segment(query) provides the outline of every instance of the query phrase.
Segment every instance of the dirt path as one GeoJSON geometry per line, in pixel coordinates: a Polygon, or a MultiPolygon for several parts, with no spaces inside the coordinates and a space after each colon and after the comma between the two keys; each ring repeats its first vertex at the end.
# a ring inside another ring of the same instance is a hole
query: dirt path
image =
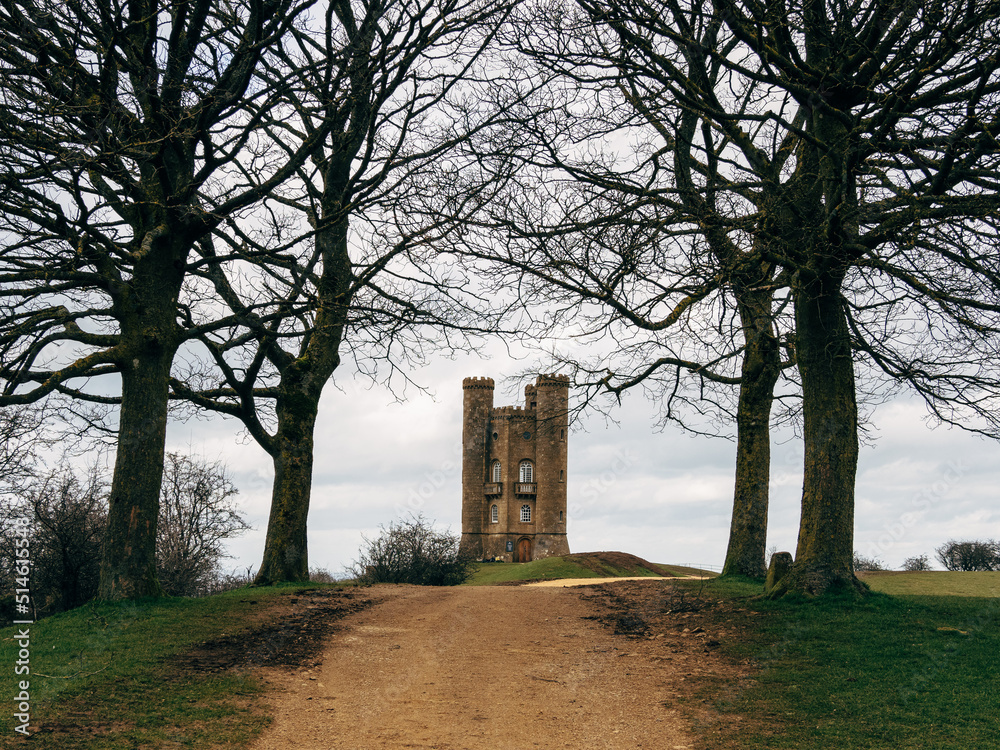
{"type": "Polygon", "coordinates": [[[275,688],[274,723],[253,750],[283,750],[291,748],[370,750],[405,748],[438,748],[442,750],[521,750],[537,748],[681,750],[692,742],[684,721],[669,705],[686,666],[650,655],[653,642],[618,639],[599,623],[585,618],[594,613],[578,589],[518,587],[389,587],[375,592],[380,601],[370,609],[350,615],[328,642],[320,668],[270,672],[275,688]]]}

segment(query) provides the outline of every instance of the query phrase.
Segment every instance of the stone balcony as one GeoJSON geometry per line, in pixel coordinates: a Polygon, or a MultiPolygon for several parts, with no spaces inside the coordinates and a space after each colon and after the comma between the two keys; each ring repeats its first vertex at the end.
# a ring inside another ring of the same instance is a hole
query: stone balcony
{"type": "Polygon", "coordinates": [[[484,486],[484,495],[489,496],[500,495],[502,490],[502,483],[485,483],[484,486]]]}
{"type": "Polygon", "coordinates": [[[537,483],[517,483],[515,489],[515,493],[519,495],[536,495],[537,487],[537,483]]]}

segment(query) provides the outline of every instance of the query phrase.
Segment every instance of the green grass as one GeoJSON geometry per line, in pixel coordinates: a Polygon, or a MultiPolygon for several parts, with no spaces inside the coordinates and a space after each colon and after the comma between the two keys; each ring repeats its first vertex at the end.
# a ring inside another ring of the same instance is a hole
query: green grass
{"type": "MultiPolygon", "coordinates": [[[[268,722],[252,708],[264,689],[259,676],[232,673],[204,674],[177,669],[168,659],[202,641],[241,632],[265,616],[267,606],[303,587],[281,587],[237,591],[201,599],[165,599],[117,604],[89,605],[31,624],[30,677],[13,675],[18,646],[13,639],[16,628],[0,628],[0,689],[8,708],[17,692],[16,680],[30,680],[31,730],[42,729],[23,744],[27,747],[105,750],[144,747],[244,747],[268,722]]],[[[11,710],[0,713],[0,736],[13,747],[19,746],[11,710]]]]}
{"type": "MultiPolygon", "coordinates": [[[[750,625],[747,635],[723,644],[731,657],[756,662],[760,671],[741,688],[730,684],[712,691],[715,704],[722,714],[704,748],[824,750],[986,750],[1000,747],[1000,674],[995,666],[1000,649],[1000,599],[984,597],[874,594],[865,600],[833,599],[818,602],[746,600],[750,625]],[[748,718],[738,722],[726,718],[729,712],[748,718]]],[[[762,592],[758,583],[717,581],[704,585],[708,597],[745,597],[762,592]]]]}
{"type": "Polygon", "coordinates": [[[552,579],[602,577],[602,574],[586,568],[574,561],[561,557],[552,557],[525,563],[477,563],[475,572],[466,585],[486,585],[510,581],[537,580],[548,580],[552,579]]]}
{"type": "Polygon", "coordinates": [[[910,573],[894,572],[872,572],[863,574],[863,579],[873,590],[893,595],[944,595],[986,597],[1000,597],[1000,572],[958,572],[931,571],[910,573]]]}
{"type": "Polygon", "coordinates": [[[684,577],[689,576],[712,578],[718,577],[719,573],[713,571],[690,567],[665,564],[657,564],[658,567],[666,570],[676,576],[684,577]]]}
{"type": "Polygon", "coordinates": [[[605,553],[583,553],[539,559],[528,563],[477,563],[474,574],[466,585],[486,585],[514,581],[550,580],[572,578],[593,578],[676,575],[680,576],[694,574],[691,569],[650,564],[651,568],[638,558],[626,559],[622,556],[616,556],[605,553]],[[622,564],[615,564],[614,559],[620,559],[622,564]]]}

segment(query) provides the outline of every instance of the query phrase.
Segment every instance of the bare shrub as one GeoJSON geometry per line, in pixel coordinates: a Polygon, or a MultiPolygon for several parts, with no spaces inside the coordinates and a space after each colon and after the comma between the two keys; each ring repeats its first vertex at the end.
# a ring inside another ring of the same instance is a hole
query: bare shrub
{"type": "Polygon", "coordinates": [[[421,585],[455,585],[463,583],[471,576],[474,559],[459,550],[460,537],[447,531],[438,531],[422,516],[416,516],[407,521],[393,521],[387,528],[382,526],[380,535],[374,539],[364,538],[364,545],[359,553],[359,559],[348,569],[351,576],[361,583],[405,583],[421,585]]]}
{"type": "Polygon", "coordinates": [[[936,557],[948,571],[987,571],[1000,570],[1000,543],[993,540],[976,540],[962,541],[950,540],[936,550],[936,557]]]}
{"type": "Polygon", "coordinates": [[[80,477],[66,462],[43,474],[27,478],[16,494],[18,498],[7,508],[0,533],[0,567],[4,589],[9,588],[14,579],[8,574],[15,558],[13,525],[24,521],[30,529],[30,588],[37,618],[76,607],[90,600],[96,594],[99,577],[100,547],[106,525],[107,480],[95,466],[80,477]]]}
{"type": "Polygon", "coordinates": [[[864,557],[855,550],[853,557],[853,566],[855,571],[881,571],[888,570],[886,566],[880,559],[872,557],[873,558],[864,557]]]}
{"type": "Polygon", "coordinates": [[[255,572],[252,565],[244,569],[225,572],[217,569],[200,592],[198,596],[208,596],[251,586],[253,584],[255,572]]]}
{"type": "Polygon", "coordinates": [[[208,590],[217,574],[220,560],[226,556],[223,544],[225,540],[241,534],[250,528],[236,508],[232,499],[238,492],[221,464],[197,461],[181,454],[167,453],[165,459],[158,524],[156,558],[158,578],[165,593],[176,596],[195,596],[208,590]]]}
{"type": "MultiPolygon", "coordinates": [[[[16,527],[26,524],[30,531],[30,584],[36,618],[79,606],[97,595],[102,542],[107,526],[108,476],[96,466],[82,473],[64,461],[51,470],[26,477],[11,494],[11,502],[0,505],[0,598],[6,613],[6,601],[13,593],[16,527]]],[[[220,464],[206,463],[176,454],[167,454],[157,535],[157,569],[164,591],[171,595],[202,595],[247,585],[253,577],[221,574],[219,564],[226,557],[223,542],[249,528],[231,501],[237,491],[220,464]]]]}
{"type": "Polygon", "coordinates": [[[903,570],[911,572],[929,571],[932,569],[929,563],[929,559],[927,555],[921,555],[912,557],[906,559],[903,564],[903,570]]]}
{"type": "Polygon", "coordinates": [[[336,583],[338,579],[328,570],[324,568],[311,568],[309,572],[309,581],[315,583],[336,583]]]}

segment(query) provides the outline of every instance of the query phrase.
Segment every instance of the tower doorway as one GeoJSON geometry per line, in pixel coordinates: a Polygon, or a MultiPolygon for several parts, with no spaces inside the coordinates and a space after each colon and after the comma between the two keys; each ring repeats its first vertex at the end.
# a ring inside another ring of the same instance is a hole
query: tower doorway
{"type": "Polygon", "coordinates": [[[523,563],[532,561],[532,546],[530,538],[521,538],[516,545],[514,553],[514,562],[523,563]]]}

